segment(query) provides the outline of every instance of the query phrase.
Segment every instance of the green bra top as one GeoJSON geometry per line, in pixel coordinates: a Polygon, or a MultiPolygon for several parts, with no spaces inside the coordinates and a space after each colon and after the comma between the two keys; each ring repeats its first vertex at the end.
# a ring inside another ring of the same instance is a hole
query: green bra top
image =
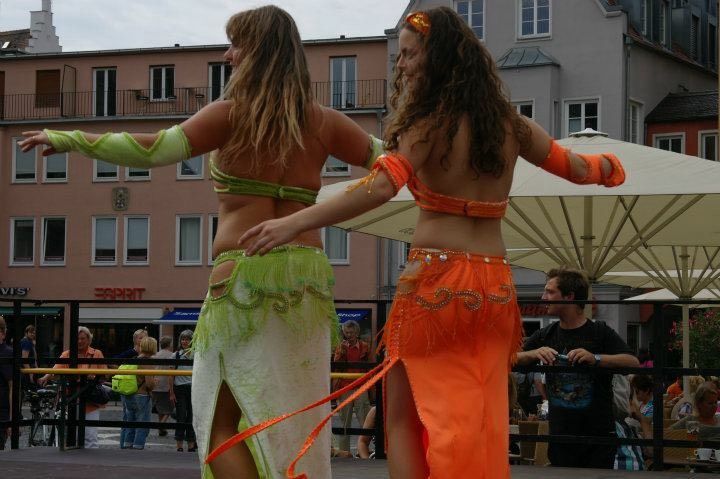
{"type": "Polygon", "coordinates": [[[220,193],[260,196],[295,201],[310,205],[315,204],[318,191],[299,187],[285,186],[273,183],[257,180],[235,177],[222,172],[211,158],[210,163],[210,168],[211,178],[224,187],[214,186],[215,192],[220,193]]]}

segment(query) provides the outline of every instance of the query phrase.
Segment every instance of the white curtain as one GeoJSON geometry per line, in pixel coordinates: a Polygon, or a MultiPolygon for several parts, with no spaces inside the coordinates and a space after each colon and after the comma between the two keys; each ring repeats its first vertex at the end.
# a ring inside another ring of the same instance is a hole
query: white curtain
{"type": "Polygon", "coordinates": [[[116,241],[116,218],[97,218],[95,221],[95,260],[108,261],[115,261],[116,241]]]}
{"type": "Polygon", "coordinates": [[[128,218],[127,222],[126,243],[128,260],[137,261],[147,260],[148,238],[148,218],[128,218]]]}
{"type": "Polygon", "coordinates": [[[49,179],[67,178],[67,153],[58,154],[51,155],[46,158],[46,177],[49,179]]]}
{"type": "Polygon", "coordinates": [[[200,261],[200,252],[201,224],[200,218],[180,218],[179,255],[179,261],[200,261]]]}
{"type": "Polygon", "coordinates": [[[334,227],[327,227],[325,230],[325,243],[324,245],[326,254],[330,260],[348,260],[347,234],[344,230],[334,227]]]}

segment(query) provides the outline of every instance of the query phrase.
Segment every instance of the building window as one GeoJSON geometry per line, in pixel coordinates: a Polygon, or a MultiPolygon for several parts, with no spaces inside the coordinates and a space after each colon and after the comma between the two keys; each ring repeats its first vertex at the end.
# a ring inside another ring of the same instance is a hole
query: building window
{"type": "Polygon", "coordinates": [[[17,143],[24,138],[13,138],[13,183],[36,183],[36,154],[37,148],[34,148],[27,152],[23,152],[17,143]]]}
{"type": "Polygon", "coordinates": [[[572,133],[581,131],[587,128],[591,128],[595,130],[599,130],[599,102],[596,100],[590,100],[588,101],[567,101],[565,104],[565,111],[566,125],[565,123],[566,136],[572,133]]]}
{"type": "Polygon", "coordinates": [[[519,0],[519,29],[521,38],[530,37],[550,36],[551,10],[550,0],[519,0]]]}
{"type": "Polygon", "coordinates": [[[232,66],[228,63],[211,63],[209,66],[209,80],[210,98],[212,102],[220,98],[228,82],[232,72],[232,66]]]}
{"type": "Polygon", "coordinates": [[[699,39],[700,31],[700,21],[698,16],[692,15],[691,21],[690,32],[690,54],[692,58],[697,60],[699,57],[699,47],[700,43],[699,39]]]}
{"type": "Polygon", "coordinates": [[[149,218],[145,216],[129,216],[125,218],[125,245],[124,264],[129,265],[145,265],[149,264],[149,218]]]}
{"type": "Polygon", "coordinates": [[[60,69],[56,70],[40,70],[36,71],[36,85],[35,108],[56,108],[60,106],[60,94],[61,88],[60,69]]]}
{"type": "Polygon", "coordinates": [[[330,75],[332,108],[354,108],[356,103],[356,57],[338,57],[331,59],[330,75]]]}
{"type": "Polygon", "coordinates": [[[119,173],[119,167],[110,163],[100,160],[94,160],[94,164],[93,181],[99,182],[106,181],[117,181],[119,173]]]}
{"type": "Polygon", "coordinates": [[[350,165],[338,159],[331,155],[329,155],[323,167],[322,172],[323,176],[350,176],[350,165]]]}
{"type": "Polygon", "coordinates": [[[667,38],[667,28],[668,8],[668,4],[666,0],[662,0],[660,3],[658,26],[658,39],[662,45],[666,46],[668,45],[667,38]]]}
{"type": "Polygon", "coordinates": [[[150,78],[151,100],[170,100],[176,98],[174,90],[174,66],[154,66],[150,68],[150,78]]]}
{"type": "Polygon", "coordinates": [[[127,167],[125,172],[127,180],[134,181],[141,181],[150,179],[150,170],[148,169],[139,168],[131,167],[127,167]]]}
{"type": "Polygon", "coordinates": [[[717,150],[718,134],[716,130],[712,132],[700,132],[700,157],[705,159],[714,161],[718,161],[718,148],[717,150]]]}
{"type": "Polygon", "coordinates": [[[93,248],[92,265],[115,265],[117,260],[116,252],[117,250],[117,219],[113,217],[93,217],[92,222],[92,232],[93,236],[92,240],[93,248]]]}
{"type": "Polygon", "coordinates": [[[324,250],[331,264],[349,264],[349,236],[346,231],[335,227],[325,227],[322,234],[323,240],[324,250]]]}
{"type": "Polygon", "coordinates": [[[203,156],[196,156],[180,162],[177,167],[177,179],[203,179],[203,156]]]}
{"type": "Polygon", "coordinates": [[[484,39],[484,6],[485,0],[473,0],[469,1],[455,1],[455,9],[459,16],[462,17],[475,33],[478,38],[482,40],[484,39]]]}
{"type": "Polygon", "coordinates": [[[711,69],[716,70],[717,68],[717,45],[718,41],[717,34],[717,28],[716,24],[708,23],[708,65],[711,69]]]}
{"type": "Polygon", "coordinates": [[[44,173],[43,182],[67,182],[67,153],[59,153],[43,157],[44,165],[44,173]]]}
{"type": "Polygon", "coordinates": [[[523,102],[513,102],[513,106],[514,105],[518,113],[528,118],[533,119],[534,117],[534,101],[525,101],[523,102]]]}
{"type": "Polygon", "coordinates": [[[678,153],[684,153],[684,136],[681,134],[672,134],[668,135],[656,135],[654,138],[654,144],[655,148],[657,148],[678,153]]]}
{"type": "Polygon", "coordinates": [[[649,36],[649,21],[650,9],[649,0],[641,0],[640,3],[641,28],[641,33],[646,36],[649,36]]]}
{"type": "Polygon", "coordinates": [[[641,106],[642,105],[636,102],[630,101],[628,107],[628,118],[627,135],[629,143],[642,144],[644,143],[643,139],[641,106]]]}
{"type": "Polygon", "coordinates": [[[61,266],[65,265],[66,246],[66,219],[63,217],[51,217],[49,218],[43,218],[42,230],[42,251],[41,264],[45,266],[61,266]]]}
{"type": "Polygon", "coordinates": [[[218,227],[218,216],[213,214],[209,215],[208,252],[208,261],[211,266],[215,259],[213,248],[213,244],[217,233],[218,227]]]}
{"type": "Polygon", "coordinates": [[[201,247],[202,225],[202,216],[176,216],[176,265],[201,265],[201,247]]]}
{"type": "Polygon", "coordinates": [[[398,248],[398,265],[400,269],[404,268],[407,262],[408,257],[411,247],[411,243],[399,241],[397,242],[398,248]]]}
{"type": "Polygon", "coordinates": [[[112,116],[116,115],[116,107],[117,103],[116,98],[116,80],[117,74],[115,68],[99,68],[93,70],[93,104],[95,116],[112,116]]]}
{"type": "Polygon", "coordinates": [[[11,218],[11,235],[10,242],[11,258],[10,265],[15,266],[25,266],[34,264],[34,244],[35,222],[34,218],[11,218]]]}

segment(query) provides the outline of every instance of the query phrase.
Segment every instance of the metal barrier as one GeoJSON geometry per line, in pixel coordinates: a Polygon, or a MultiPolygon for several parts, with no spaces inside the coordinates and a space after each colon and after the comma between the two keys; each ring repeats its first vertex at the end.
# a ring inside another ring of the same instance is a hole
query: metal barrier
{"type": "MultiPolygon", "coordinates": [[[[649,300],[633,302],[633,304],[653,304],[656,314],[652,324],[654,363],[653,368],[618,368],[586,369],[587,374],[652,374],[654,384],[653,397],[653,439],[618,438],[614,437],[511,434],[511,440],[522,441],[583,444],[634,445],[652,447],[654,469],[662,469],[664,465],[663,447],[698,447],[697,441],[668,440],[663,437],[664,424],[663,411],[664,378],[686,375],[720,375],[720,369],[667,367],[664,331],[660,309],[665,304],[684,304],[699,303],[720,306],[720,301],[705,300],[699,301],[672,300],[666,301],[649,300]]],[[[26,372],[47,372],[80,375],[107,373],[107,370],[77,370],[78,364],[132,364],[165,365],[192,362],[185,360],[163,359],[129,359],[123,358],[79,359],[77,355],[77,331],[80,303],[100,304],[114,302],[93,300],[81,301],[56,301],[0,300],[13,303],[12,319],[20,319],[22,303],[37,305],[65,303],[70,304],[70,359],[56,359],[56,364],[70,364],[70,369],[21,369],[22,360],[18,341],[14,341],[13,360],[0,359],[0,364],[13,364],[13,413],[11,421],[11,448],[19,448],[19,426],[29,423],[20,419],[20,375],[26,372]]],[[[78,435],[72,443],[82,447],[84,426],[100,426],[154,428],[161,427],[172,428],[171,424],[151,422],[143,423],[128,423],[121,421],[86,421],[84,417],[84,405],[80,397],[79,417],[70,414],[63,424],[63,417],[58,423],[70,432],[77,428],[78,435]]],[[[375,431],[356,428],[334,430],[334,432],[345,432],[353,435],[374,433],[376,437],[376,457],[385,458],[382,399],[382,391],[378,391],[376,424],[375,431]]],[[[512,369],[518,372],[578,372],[578,366],[518,366],[512,369]]],[[[619,301],[555,301],[519,300],[519,304],[574,304],[578,303],[607,304],[629,304],[619,301]]],[[[373,303],[377,306],[378,330],[383,325],[389,301],[364,301],[348,300],[337,303],[373,303]]],[[[335,363],[337,369],[370,369],[376,364],[370,363],[335,363]]],[[[191,372],[153,370],[134,370],[135,374],[166,375],[187,374],[191,372]]],[[[133,303],[200,304],[196,301],[153,300],[149,301],[129,301],[133,303]]],[[[21,322],[14,320],[14,338],[22,337],[21,322]]],[[[720,441],[703,441],[702,446],[720,448],[720,441]]],[[[358,373],[333,373],[333,377],[357,377],[358,373]]],[[[123,370],[123,374],[130,374],[132,370],[123,370]]],[[[67,403],[72,407],[72,400],[67,403]]]]}
{"type": "MultiPolygon", "coordinates": [[[[172,429],[183,423],[136,422],[98,420],[85,420],[85,400],[81,393],[86,386],[85,377],[89,375],[110,375],[114,369],[78,369],[79,364],[98,365],[128,364],[149,365],[192,365],[192,360],[139,358],[78,358],[77,342],[80,304],[116,304],[110,300],[8,300],[0,299],[0,303],[13,303],[13,312],[9,317],[13,325],[13,337],[19,339],[13,341],[13,359],[0,358],[0,364],[13,364],[12,405],[12,421],[0,421],[0,427],[11,427],[10,443],[11,449],[19,449],[20,427],[30,425],[31,420],[21,418],[21,375],[26,373],[51,374],[60,376],[60,419],[46,419],[46,424],[58,427],[58,445],[61,450],[84,448],[84,434],[86,426],[172,429]],[[69,304],[70,318],[70,354],[68,358],[55,358],[48,362],[56,364],[67,364],[69,368],[22,368],[23,360],[18,340],[23,336],[21,317],[22,305],[59,304],[69,304]],[[67,381],[67,376],[81,376],[80,383],[67,381]]],[[[333,433],[351,435],[375,435],[377,444],[375,454],[376,458],[385,458],[382,404],[382,386],[379,382],[376,387],[376,429],[350,428],[333,428],[333,433]]],[[[380,328],[386,316],[388,300],[336,300],[336,304],[375,304],[380,328]]],[[[122,370],[122,374],[141,374],[157,376],[170,375],[191,375],[192,371],[177,371],[157,369],[122,370]]],[[[373,362],[332,362],[333,367],[339,369],[369,370],[378,364],[373,362]]],[[[137,303],[144,304],[202,304],[198,300],[137,300],[123,302],[123,304],[137,303]]],[[[352,373],[332,372],[330,378],[359,378],[363,373],[352,373]]]]}

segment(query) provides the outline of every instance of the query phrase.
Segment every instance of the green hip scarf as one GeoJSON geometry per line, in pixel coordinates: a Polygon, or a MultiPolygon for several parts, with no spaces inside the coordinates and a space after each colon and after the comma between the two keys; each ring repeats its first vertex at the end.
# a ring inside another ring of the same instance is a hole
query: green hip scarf
{"type": "Polygon", "coordinates": [[[333,272],[324,253],[317,248],[302,246],[285,246],[275,248],[263,256],[245,256],[242,250],[225,251],[214,260],[214,268],[226,262],[234,262],[234,267],[230,276],[223,280],[209,285],[209,290],[201,311],[201,316],[213,315],[215,322],[199,321],[193,337],[193,350],[200,351],[206,348],[209,341],[246,341],[254,334],[271,313],[279,315],[295,333],[304,335],[309,334],[320,325],[330,329],[333,339],[333,344],[337,342],[338,328],[332,293],[334,282],[333,272]]]}

